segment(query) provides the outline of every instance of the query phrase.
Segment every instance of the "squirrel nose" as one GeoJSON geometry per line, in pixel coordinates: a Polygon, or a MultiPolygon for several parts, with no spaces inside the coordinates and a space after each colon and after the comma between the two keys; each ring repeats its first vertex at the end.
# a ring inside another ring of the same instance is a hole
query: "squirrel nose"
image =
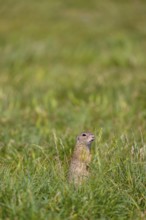
{"type": "Polygon", "coordinates": [[[94,134],[92,137],[93,141],[95,138],[94,134]]]}
{"type": "Polygon", "coordinates": [[[91,136],[92,141],[96,138],[94,137],[96,136],[92,135],[91,136]]]}

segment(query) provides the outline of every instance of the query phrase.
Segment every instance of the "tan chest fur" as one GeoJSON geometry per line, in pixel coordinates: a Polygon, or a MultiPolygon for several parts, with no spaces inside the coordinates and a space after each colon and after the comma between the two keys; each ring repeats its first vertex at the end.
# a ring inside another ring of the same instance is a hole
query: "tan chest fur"
{"type": "Polygon", "coordinates": [[[87,167],[91,160],[91,154],[89,150],[84,146],[76,146],[74,151],[73,156],[71,160],[71,163],[69,173],[69,181],[72,181],[76,184],[78,184],[82,183],[83,180],[86,179],[89,174],[88,169],[87,167]]]}
{"type": "Polygon", "coordinates": [[[80,148],[76,147],[74,153],[73,158],[75,158],[82,162],[89,163],[91,159],[91,154],[89,150],[89,148],[88,150],[85,146],[84,148],[78,147],[80,148]]]}

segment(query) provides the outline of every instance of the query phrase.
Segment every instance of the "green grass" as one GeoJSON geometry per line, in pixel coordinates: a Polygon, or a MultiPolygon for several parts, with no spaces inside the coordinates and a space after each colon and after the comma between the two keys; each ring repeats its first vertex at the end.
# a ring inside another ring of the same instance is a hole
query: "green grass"
{"type": "Polygon", "coordinates": [[[64,219],[99,219],[103,220],[112,219],[146,219],[146,159],[144,154],[141,158],[141,148],[145,149],[146,119],[146,1],[107,1],[86,1],[48,0],[38,1],[6,0],[1,2],[0,13],[0,219],[53,219],[57,220],[64,219]],[[96,137],[92,150],[93,158],[90,168],[91,176],[87,183],[76,189],[67,183],[67,174],[70,160],[77,136],[80,132],[88,130],[94,133],[96,137]]]}

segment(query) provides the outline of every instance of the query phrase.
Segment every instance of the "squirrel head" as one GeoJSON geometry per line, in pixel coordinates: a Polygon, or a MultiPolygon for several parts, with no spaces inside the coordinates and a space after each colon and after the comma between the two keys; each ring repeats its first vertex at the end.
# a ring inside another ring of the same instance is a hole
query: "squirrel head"
{"type": "Polygon", "coordinates": [[[93,134],[89,132],[84,132],[80,134],[77,138],[77,144],[84,145],[88,147],[89,148],[90,148],[91,144],[94,140],[95,138],[93,134]]]}

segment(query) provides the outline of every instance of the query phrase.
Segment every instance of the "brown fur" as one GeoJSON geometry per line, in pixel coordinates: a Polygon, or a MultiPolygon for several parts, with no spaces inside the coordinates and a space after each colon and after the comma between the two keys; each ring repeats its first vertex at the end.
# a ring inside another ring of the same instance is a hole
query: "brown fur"
{"type": "Polygon", "coordinates": [[[82,133],[82,134],[78,136],[76,144],[73,155],[71,161],[69,171],[69,182],[71,182],[75,184],[75,185],[79,185],[85,180],[86,180],[89,175],[88,166],[91,160],[91,156],[90,147],[91,143],[94,139],[94,135],[90,133],[82,133]]]}

